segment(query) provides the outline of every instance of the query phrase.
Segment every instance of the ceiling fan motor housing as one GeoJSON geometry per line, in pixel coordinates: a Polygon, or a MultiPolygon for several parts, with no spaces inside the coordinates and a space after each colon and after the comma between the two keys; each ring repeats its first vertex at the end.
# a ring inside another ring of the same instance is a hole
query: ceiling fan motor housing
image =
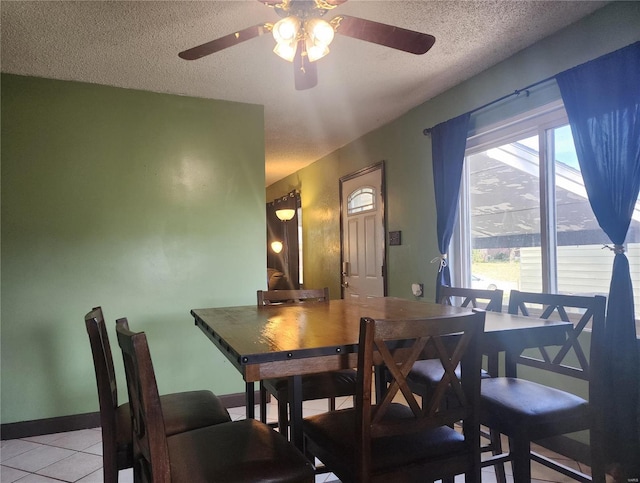
{"type": "Polygon", "coordinates": [[[323,0],[284,0],[283,2],[273,6],[279,16],[284,17],[294,15],[301,19],[306,19],[312,17],[322,17],[327,11],[337,7],[339,3],[333,4],[323,0]]]}

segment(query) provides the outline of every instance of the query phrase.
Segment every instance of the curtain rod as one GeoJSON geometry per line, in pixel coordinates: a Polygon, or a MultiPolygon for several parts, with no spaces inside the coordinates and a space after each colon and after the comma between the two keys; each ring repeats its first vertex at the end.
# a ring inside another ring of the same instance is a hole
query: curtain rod
{"type": "MultiPolygon", "coordinates": [[[[520,93],[525,92],[528,97],[529,93],[529,89],[549,81],[555,78],[555,75],[541,80],[527,86],[521,89],[516,90],[499,98],[489,102],[468,112],[471,114],[486,108],[492,105],[500,102],[510,97],[520,95],[520,93]]],[[[426,128],[422,131],[425,136],[430,134],[433,127],[431,128],[426,128]]]]}

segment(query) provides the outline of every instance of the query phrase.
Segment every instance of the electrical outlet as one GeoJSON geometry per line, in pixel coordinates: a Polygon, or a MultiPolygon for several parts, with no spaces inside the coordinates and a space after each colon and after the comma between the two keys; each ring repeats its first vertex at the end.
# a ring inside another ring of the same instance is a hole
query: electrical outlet
{"type": "Polygon", "coordinates": [[[423,284],[421,283],[413,283],[411,289],[412,287],[412,292],[414,296],[419,297],[423,297],[424,295],[423,284]]]}

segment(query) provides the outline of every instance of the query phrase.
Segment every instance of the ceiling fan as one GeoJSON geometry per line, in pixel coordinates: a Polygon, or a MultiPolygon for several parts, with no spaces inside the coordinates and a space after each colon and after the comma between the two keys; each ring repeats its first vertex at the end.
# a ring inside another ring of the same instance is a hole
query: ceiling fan
{"type": "Polygon", "coordinates": [[[272,8],[282,17],[276,24],[265,23],[249,27],[192,48],[182,51],[177,55],[186,60],[195,60],[262,35],[271,31],[277,43],[274,52],[281,57],[293,63],[295,87],[299,91],[317,86],[317,70],[316,61],[327,54],[335,33],[418,55],[426,53],[435,43],[434,36],[348,15],[339,15],[327,21],[320,18],[330,11],[348,0],[256,0],[272,8]]]}

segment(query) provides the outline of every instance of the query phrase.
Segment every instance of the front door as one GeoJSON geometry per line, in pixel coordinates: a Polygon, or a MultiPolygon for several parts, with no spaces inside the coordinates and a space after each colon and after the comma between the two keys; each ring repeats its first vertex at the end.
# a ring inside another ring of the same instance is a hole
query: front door
{"type": "Polygon", "coordinates": [[[340,179],[341,191],[341,277],[343,298],[359,298],[385,296],[385,242],[383,181],[384,177],[384,167],[381,163],[340,179]]]}

